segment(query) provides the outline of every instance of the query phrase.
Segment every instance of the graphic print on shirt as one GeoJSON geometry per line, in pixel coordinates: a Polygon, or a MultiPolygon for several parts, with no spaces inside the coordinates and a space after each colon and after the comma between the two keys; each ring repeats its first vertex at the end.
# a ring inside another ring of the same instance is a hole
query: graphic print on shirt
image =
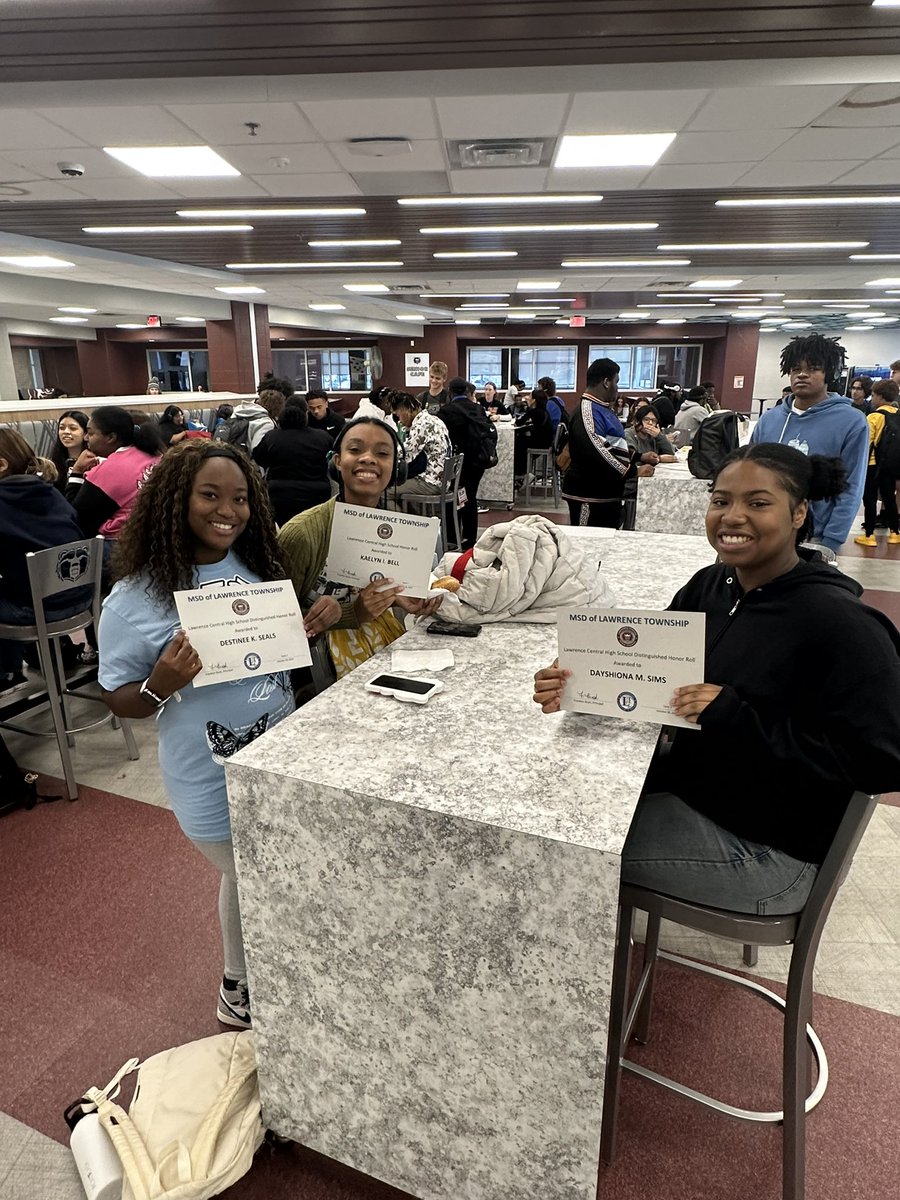
{"type": "Polygon", "coordinates": [[[267,713],[242,732],[234,732],[214,721],[207,722],[206,726],[207,740],[213,759],[217,764],[222,765],[237,752],[262,736],[268,726],[269,714],[267,713]]]}
{"type": "Polygon", "coordinates": [[[239,586],[250,586],[250,582],[242,577],[238,574],[234,574],[230,579],[219,578],[201,582],[199,586],[202,588],[239,586]]]}
{"type": "Polygon", "coordinates": [[[805,455],[809,455],[809,446],[808,442],[795,437],[788,442],[788,446],[796,449],[805,455]]]}

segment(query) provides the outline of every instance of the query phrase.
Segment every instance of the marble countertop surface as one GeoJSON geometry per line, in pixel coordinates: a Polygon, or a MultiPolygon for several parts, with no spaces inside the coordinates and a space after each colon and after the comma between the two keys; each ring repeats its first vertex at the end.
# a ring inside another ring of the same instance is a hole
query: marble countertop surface
{"type": "MultiPolygon", "coordinates": [[[[478,638],[435,639],[420,626],[403,637],[403,648],[451,646],[456,666],[439,673],[445,689],[424,706],[403,703],[365,691],[365,684],[376,675],[390,670],[390,647],[326,691],[232,759],[235,764],[297,781],[338,789],[348,798],[372,798],[619,854],[658,736],[659,726],[580,714],[543,715],[532,700],[534,671],[552,661],[556,653],[556,625],[486,625],[478,638]]],[[[607,571],[620,605],[660,608],[697,569],[714,559],[705,539],[628,533],[597,539],[601,569],[607,571]]]]}

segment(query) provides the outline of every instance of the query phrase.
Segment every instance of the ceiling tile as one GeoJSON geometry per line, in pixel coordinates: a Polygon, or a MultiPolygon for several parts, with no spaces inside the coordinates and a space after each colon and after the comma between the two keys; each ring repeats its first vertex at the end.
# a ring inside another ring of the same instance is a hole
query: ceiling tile
{"type": "Polygon", "coordinates": [[[177,196],[199,200],[207,198],[219,200],[232,198],[237,199],[266,195],[266,190],[263,186],[247,176],[240,177],[185,179],[166,179],[165,186],[177,196]]]}
{"type": "Polygon", "coordinates": [[[368,173],[359,175],[351,173],[361,193],[365,195],[407,195],[411,196],[448,194],[450,190],[450,184],[446,171],[429,171],[417,172],[395,171],[390,174],[368,173]]]}
{"type": "Polygon", "coordinates": [[[670,190],[717,188],[730,186],[756,164],[749,162],[728,162],[702,165],[693,164],[663,164],[652,169],[643,182],[643,188],[649,189],[670,190]]]}
{"type": "Polygon", "coordinates": [[[51,179],[59,179],[61,174],[57,166],[58,161],[77,162],[85,168],[85,174],[97,179],[130,178],[144,178],[110,156],[92,147],[76,146],[66,143],[61,147],[51,150],[12,150],[7,152],[7,158],[17,163],[32,174],[51,179]]]}
{"type": "Polygon", "coordinates": [[[439,135],[430,101],[421,99],[380,99],[368,98],[364,100],[332,100],[300,102],[299,107],[325,142],[357,137],[400,136],[412,139],[433,139],[439,135]]]}
{"type": "Polygon", "coordinates": [[[72,141],[72,135],[46,117],[24,109],[0,109],[0,151],[7,149],[38,149],[42,147],[51,148],[55,146],[66,145],[72,141]]]}
{"type": "Polygon", "coordinates": [[[211,145],[234,145],[245,138],[250,142],[267,144],[313,142],[317,140],[316,132],[293,103],[246,102],[242,103],[167,105],[167,111],[198,135],[198,140],[211,145]],[[252,138],[246,127],[246,122],[254,122],[259,126],[252,138]]]}
{"type": "Polygon", "coordinates": [[[527,93],[526,75],[522,75],[522,91],[504,95],[438,97],[435,101],[443,135],[446,139],[555,136],[559,133],[568,103],[569,95],[561,94],[540,95],[527,93]]]}
{"type": "Polygon", "coordinates": [[[639,188],[651,169],[645,166],[632,168],[584,169],[578,168],[550,170],[547,177],[547,190],[553,192],[562,191],[599,192],[639,188]]]}
{"type": "Polygon", "coordinates": [[[845,159],[874,157],[897,145],[900,141],[900,128],[869,128],[864,131],[853,129],[832,129],[810,128],[801,131],[782,144],[772,156],[776,159],[793,160],[824,160],[828,158],[845,159]]]}
{"type": "Polygon", "coordinates": [[[492,193],[497,194],[525,192],[531,193],[545,191],[545,183],[549,173],[546,168],[474,168],[470,169],[451,170],[449,174],[453,193],[463,195],[476,195],[480,193],[492,193]]]}
{"type": "Polygon", "coordinates": [[[896,83],[883,84],[870,84],[852,91],[843,104],[837,104],[812,123],[817,127],[844,128],[886,127],[900,125],[900,86],[896,83]]]}
{"type": "Polygon", "coordinates": [[[680,130],[709,95],[707,90],[663,91],[631,90],[616,92],[579,93],[574,96],[572,106],[565,123],[565,132],[582,134],[667,132],[680,130]]]}
{"type": "Polygon", "coordinates": [[[34,178],[36,172],[25,167],[11,157],[7,156],[0,159],[0,190],[5,183],[14,183],[34,178]]]}
{"type": "Polygon", "coordinates": [[[823,186],[831,183],[848,171],[860,165],[860,160],[838,160],[790,162],[771,158],[766,161],[751,167],[737,182],[738,187],[800,187],[823,186]]]}
{"type": "Polygon", "coordinates": [[[219,145],[215,148],[229,163],[244,174],[261,175],[306,172],[314,173],[333,172],[338,169],[338,164],[327,148],[317,143],[279,144],[255,143],[251,140],[249,144],[243,143],[236,145],[219,145]],[[277,160],[289,159],[287,167],[277,165],[277,160]]]}
{"type": "Polygon", "coordinates": [[[41,114],[91,145],[100,147],[107,146],[193,145],[197,142],[196,134],[179,121],[161,106],[98,106],[94,107],[76,108],[49,108],[40,110],[41,114]]]}
{"type": "Polygon", "coordinates": [[[692,163],[696,164],[753,161],[759,161],[769,156],[779,145],[792,137],[794,131],[787,129],[757,129],[724,133],[700,133],[694,132],[680,133],[661,158],[661,164],[692,163]]]}
{"type": "MultiPolygon", "coordinates": [[[[178,199],[177,195],[171,188],[164,186],[159,182],[141,177],[107,179],[95,178],[90,174],[74,182],[75,187],[82,196],[101,201],[138,201],[178,199]]],[[[128,215],[124,215],[118,223],[129,224],[128,215]]]]}
{"type": "Polygon", "coordinates": [[[896,159],[876,159],[859,165],[848,173],[841,175],[840,180],[841,185],[845,184],[864,185],[879,185],[884,184],[896,186],[900,180],[900,169],[896,159]]]}
{"type": "Polygon", "coordinates": [[[782,86],[724,89],[715,90],[687,127],[693,131],[717,131],[774,128],[802,128],[843,98],[848,90],[847,84],[832,86],[782,86]]]}
{"type": "Polygon", "coordinates": [[[73,201],[83,200],[84,196],[68,181],[50,181],[38,180],[38,181],[17,185],[27,189],[28,194],[21,197],[0,197],[0,199],[7,201],[11,199],[24,201],[65,200],[73,201]]]}
{"type": "Polygon", "coordinates": [[[269,195],[283,198],[321,196],[338,196],[359,195],[359,190],[350,176],[344,173],[300,175],[279,173],[272,175],[259,176],[258,181],[269,195]]]}
{"type": "Polygon", "coordinates": [[[415,141],[411,143],[411,152],[383,157],[375,158],[353,153],[350,147],[341,142],[330,142],[329,148],[334,157],[345,170],[358,174],[367,173],[392,173],[398,169],[406,172],[421,170],[442,170],[446,166],[442,141],[432,140],[430,141],[415,141]]]}

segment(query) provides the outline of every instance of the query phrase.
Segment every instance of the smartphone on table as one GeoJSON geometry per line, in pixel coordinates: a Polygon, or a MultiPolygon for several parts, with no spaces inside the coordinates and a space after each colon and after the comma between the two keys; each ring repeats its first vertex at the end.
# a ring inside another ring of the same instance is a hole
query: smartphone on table
{"type": "Polygon", "coordinates": [[[375,677],[366,684],[366,690],[392,697],[403,702],[425,704],[434,695],[443,690],[444,686],[441,681],[433,679],[419,679],[387,674],[382,674],[375,677]]]}
{"type": "Polygon", "coordinates": [[[447,621],[435,620],[427,628],[427,633],[441,636],[476,637],[480,634],[482,628],[481,624],[461,624],[447,621]]]}

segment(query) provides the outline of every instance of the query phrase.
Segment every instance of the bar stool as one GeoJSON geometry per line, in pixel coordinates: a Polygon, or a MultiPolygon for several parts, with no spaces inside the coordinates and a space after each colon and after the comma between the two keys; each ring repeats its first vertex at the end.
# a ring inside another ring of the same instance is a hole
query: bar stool
{"type": "MultiPolygon", "coordinates": [[[[437,511],[440,521],[442,552],[450,550],[462,550],[462,538],[459,520],[459,493],[461,473],[464,461],[464,453],[446,457],[443,468],[440,492],[432,495],[412,493],[400,493],[398,497],[402,511],[423,511],[423,516],[437,511]],[[451,546],[449,524],[452,519],[454,538],[451,546]]],[[[476,504],[478,499],[474,496],[466,496],[466,503],[476,504]]]]}
{"type": "Polygon", "coordinates": [[[95,671],[85,672],[88,677],[73,686],[67,683],[61,648],[61,637],[98,624],[100,615],[100,594],[104,538],[97,537],[69,543],[41,551],[25,554],[35,616],[35,624],[27,626],[0,624],[0,639],[36,643],[46,691],[16,699],[10,704],[0,706],[0,726],[33,736],[48,736],[13,720],[20,715],[49,707],[61,760],[69,799],[74,801],[78,794],[70,751],[76,734],[109,722],[116,728],[121,727],[129,758],[137,761],[139,754],[129,723],[116,718],[99,698],[81,694],[76,688],[94,680],[95,671]],[[91,603],[73,615],[57,620],[47,621],[43,604],[47,599],[87,585],[93,589],[91,603]],[[84,725],[72,726],[66,704],[67,698],[77,698],[103,705],[105,715],[84,725]]]}
{"type": "Polygon", "coordinates": [[[530,504],[532,487],[542,488],[544,497],[551,493],[554,501],[554,506],[558,505],[560,497],[559,480],[552,448],[528,449],[526,459],[526,469],[524,495],[524,501],[526,505],[530,504]]]}
{"type": "Polygon", "coordinates": [[[783,1200],[803,1200],[805,1189],[805,1118],[824,1095],[829,1072],[823,1047],[811,1026],[815,956],[830,909],[877,803],[876,799],[858,791],[851,798],[827,856],[820,867],[804,909],[800,913],[766,917],[726,911],[672,898],[652,890],[623,883],[620,888],[618,928],[614,963],[600,1156],[602,1162],[613,1162],[620,1078],[623,1068],[694,1101],[740,1120],[783,1123],[783,1200]],[[659,958],[745,986],[784,1011],[782,1111],[762,1112],[735,1108],[624,1058],[625,1049],[632,1034],[639,1043],[648,1041],[656,966],[659,958]],[[785,1000],[755,981],[658,949],[661,919],[745,945],[793,945],[785,1000]],[[649,913],[643,970],[630,1006],[628,996],[634,915],[636,910],[649,913]],[[814,1057],[817,1067],[817,1084],[808,1096],[814,1057]]]}

